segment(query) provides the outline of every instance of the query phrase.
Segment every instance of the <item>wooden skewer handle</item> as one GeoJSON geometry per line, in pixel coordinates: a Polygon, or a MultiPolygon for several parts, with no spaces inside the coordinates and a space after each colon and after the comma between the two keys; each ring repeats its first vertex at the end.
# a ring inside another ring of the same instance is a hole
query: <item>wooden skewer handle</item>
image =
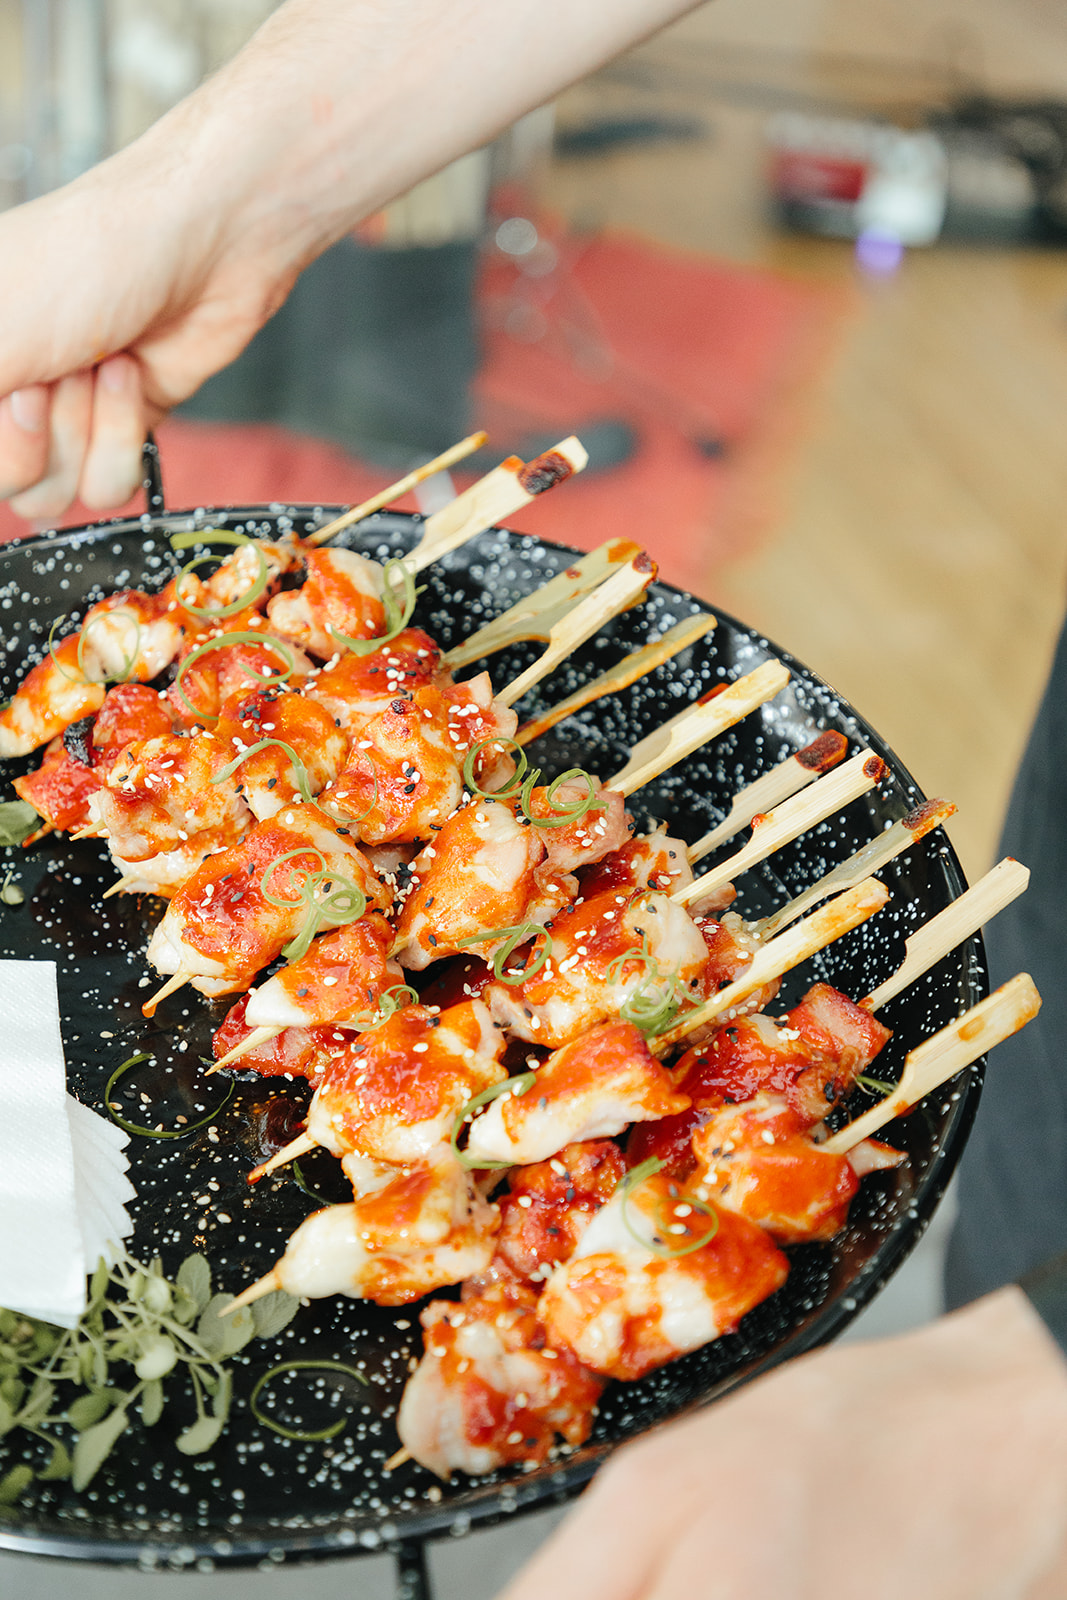
{"type": "Polygon", "coordinates": [[[900,1083],[889,1097],[825,1141],[821,1148],[836,1153],[846,1152],[915,1105],[920,1100],[1024,1026],[1040,1010],[1040,996],[1029,974],[1020,973],[948,1026],[909,1052],[900,1083]]]}
{"type": "Polygon", "coordinates": [[[589,458],[579,440],[572,436],[529,463],[524,463],[517,457],[510,458],[492,471],[427,520],[421,542],[404,559],[413,572],[420,570],[456,547],[519,511],[539,495],[585,467],[589,458]]]}
{"type": "Polygon", "coordinates": [[[778,662],[765,662],[712,698],[689,707],[637,744],[627,765],[609,781],[608,787],[628,796],[735,724],[781,691],[789,681],[789,670],[778,662]]]}
{"type": "Polygon", "coordinates": [[[700,614],[675,626],[655,641],[628,655],[614,667],[520,728],[516,735],[516,742],[523,747],[584,706],[609,694],[619,692],[700,639],[716,625],[716,619],[711,614],[700,614]]]}
{"type": "Polygon", "coordinates": [[[780,763],[737,793],[724,820],[692,845],[687,852],[688,859],[693,865],[748,826],[755,816],[765,813],[791,797],[841,761],[847,752],[847,739],[834,729],[821,734],[805,748],[780,763]]]}
{"type": "Polygon", "coordinates": [[[511,705],[585,642],[609,620],[638,601],[654,579],[657,570],[654,562],[642,552],[626,567],[617,572],[571,611],[551,630],[548,646],[536,662],[497,694],[496,699],[505,706],[511,705]]]}
{"type": "Polygon", "coordinates": [[[385,489],[359,504],[305,538],[305,545],[320,546],[348,526],[387,506],[418,485],[439,472],[446,471],[484,445],[488,436],[483,430],[469,436],[430,461],[415,469],[385,489]]]}
{"type": "Polygon", "coordinates": [[[678,904],[686,906],[725,884],[872,788],[881,780],[887,769],[881,759],[864,749],[840,767],[754,822],[752,837],[742,849],[670,897],[678,904]]]}
{"type": "Polygon", "coordinates": [[[657,1053],[663,1053],[697,1028],[739,1005],[758,988],[778,978],[860,924],[884,906],[889,897],[887,888],[875,878],[867,881],[836,897],[809,917],[756,951],[743,976],[717,993],[702,1005],[684,1015],[676,1025],[650,1042],[657,1053]]]}
{"type": "Polygon", "coordinates": [[[757,937],[765,938],[773,936],[829,894],[849,887],[867,876],[873,875],[954,814],[957,808],[952,802],[931,799],[916,808],[769,917],[754,926],[757,937]]]}
{"type": "Polygon", "coordinates": [[[610,540],[581,558],[540,588],[520,600],[444,655],[444,663],[454,671],[471,662],[490,655],[517,641],[528,639],[548,640],[553,626],[585,595],[592,592],[611,573],[628,564],[641,552],[641,546],[629,540],[610,540]]]}
{"type": "Polygon", "coordinates": [[[1029,869],[1012,857],[1002,860],[981,879],[909,938],[905,945],[905,959],[892,976],[859,1003],[872,1014],[887,1003],[1025,891],[1030,877],[1029,869]]]}

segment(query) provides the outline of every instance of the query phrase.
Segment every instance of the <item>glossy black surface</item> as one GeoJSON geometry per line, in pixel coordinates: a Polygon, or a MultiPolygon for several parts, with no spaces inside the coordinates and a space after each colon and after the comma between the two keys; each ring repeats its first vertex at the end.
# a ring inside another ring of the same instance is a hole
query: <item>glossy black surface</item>
{"type": "MultiPolygon", "coordinates": [[[[588,1447],[545,1468],[441,1485],[412,1463],[389,1475],[381,1467],[397,1447],[394,1414],[420,1336],[416,1308],[396,1312],[349,1300],[314,1302],[274,1342],[250,1345],[234,1362],[238,1400],[231,1423],[211,1456],[183,1459],[170,1443],[182,1419],[171,1412],[154,1430],[133,1429],[88,1492],[78,1497],[65,1485],[40,1485],[32,1502],[0,1511],[0,1545],[22,1551],[175,1567],[340,1555],[463,1527],[566,1496],[580,1487],[611,1447],[838,1333],[898,1266],[924,1229],[959,1155],[976,1104],[980,1075],[976,1068],[891,1130],[910,1158],[904,1168],[865,1179],[845,1231],[829,1246],[799,1247],[785,1288],[744,1320],[739,1331],[633,1385],[609,1387],[588,1447]],[[243,1402],[259,1374],[278,1361],[306,1355],[355,1362],[370,1380],[365,1388],[348,1379],[352,1418],[330,1444],[296,1444],[260,1429],[243,1402]]],[[[719,626],[706,640],[622,694],[588,708],[540,740],[536,758],[548,773],[578,764],[607,777],[624,765],[631,744],[710,686],[778,656],[793,669],[792,684],[775,701],[632,800],[637,818],[671,818],[672,830],[693,839],[722,817],[733,791],[828,727],[881,754],[893,772],[886,784],[740,880],[739,910],[763,915],[913,806],[921,797],[905,769],[869,726],[818,677],[739,623],[719,613],[719,626]]],[[[211,1031],[226,1005],[176,995],[147,1024],[139,1007],[152,987],[142,953],[162,902],[100,896],[115,876],[100,845],[56,840],[9,854],[27,899],[0,914],[0,956],[57,961],[71,1092],[99,1111],[106,1078],[117,1064],[141,1049],[155,1057],[135,1086],[149,1096],[150,1120],[200,1116],[225,1094],[226,1079],[201,1075],[211,1031]]],[[[134,1254],[160,1253],[169,1270],[192,1248],[208,1253],[218,1287],[236,1291],[270,1267],[313,1204],[287,1174],[249,1190],[244,1174],[300,1115],[307,1089],[245,1076],[213,1124],[169,1144],[135,1138],[130,1149],[137,1192],[134,1254]]],[[[273,507],[114,524],[0,548],[0,616],[6,694],[42,652],[53,620],[123,586],[159,587],[175,568],[166,534],[214,524],[269,537],[285,526],[308,532],[331,512],[273,507]]],[[[959,866],[942,834],[935,833],[883,872],[893,897],[887,909],[788,980],[781,999],[789,1004],[817,975],[858,998],[898,966],[905,937],[964,888],[959,866]]],[[[565,567],[571,551],[495,530],[425,571],[416,619],[447,646],[565,567]]],[[[894,1076],[906,1049],[980,998],[987,988],[980,944],[974,939],[881,1013],[896,1035],[879,1061],[879,1074],[894,1076]]],[[[658,583],[646,605],[619,618],[520,705],[523,715],[554,701],[701,605],[658,583]]],[[[411,547],[419,520],[385,512],[349,531],[349,544],[378,559],[411,547]]],[[[505,684],[538,653],[531,644],[494,659],[494,681],[505,684]]],[[[306,1164],[308,1181],[333,1182],[324,1156],[306,1164]]],[[[0,1442],[0,1474],[17,1457],[9,1440],[0,1442]]],[[[7,763],[5,781],[32,763],[7,763]]],[[[127,1095],[129,1113],[141,1121],[139,1102],[127,1095]]]]}

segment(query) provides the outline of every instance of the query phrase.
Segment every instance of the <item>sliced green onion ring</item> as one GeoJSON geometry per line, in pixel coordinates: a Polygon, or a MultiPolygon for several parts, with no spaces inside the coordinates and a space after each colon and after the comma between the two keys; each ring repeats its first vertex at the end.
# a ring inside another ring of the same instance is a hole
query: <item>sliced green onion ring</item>
{"type": "Polygon", "coordinates": [[[59,660],[56,654],[56,648],[54,638],[56,628],[65,620],[68,614],[64,613],[54,620],[49,632],[47,644],[49,653],[56,668],[64,678],[73,683],[84,681],[84,673],[76,674],[68,670],[59,660]]]}
{"type": "MultiPolygon", "coordinates": [[[[466,788],[479,798],[493,800],[507,800],[518,794],[522,788],[525,776],[529,769],[529,762],[524,750],[515,740],[498,734],[482,740],[468,750],[462,768],[462,776],[466,788]],[[517,768],[512,780],[505,786],[490,792],[480,787],[474,777],[474,766],[482,751],[493,744],[506,754],[508,745],[517,753],[517,768]]],[[[536,769],[538,777],[541,769],[536,769]]]]}
{"type": "Polygon", "coordinates": [[[128,1133],[159,1139],[175,1139],[183,1137],[212,1122],[234,1093],[236,1082],[232,1079],[227,1092],[209,1114],[177,1130],[162,1130],[132,1123],[115,1111],[110,1102],[111,1092],[118,1082],[139,1065],[154,1059],[149,1053],[142,1052],[129,1058],[113,1071],[106,1083],[104,1094],[105,1107],[111,1120],[128,1133]]]}
{"type": "Polygon", "coordinates": [[[249,1407],[258,1422],[281,1436],[295,1441],[306,1442],[324,1441],[334,1437],[346,1427],[348,1418],[344,1417],[328,1427],[320,1430],[293,1429],[277,1422],[259,1408],[258,1401],[263,1389],[278,1376],[291,1371],[324,1371],[349,1375],[367,1387],[368,1379],[355,1368],[342,1363],[326,1359],[302,1359],[280,1363],[271,1368],[257,1380],[249,1398],[249,1407]]]}
{"type": "Polygon", "coordinates": [[[617,981],[623,965],[628,961],[642,961],[645,965],[645,972],[635,988],[620,1005],[618,1014],[622,1021],[630,1023],[646,1034],[654,1034],[667,1028],[681,1007],[681,1001],[678,995],[678,973],[665,974],[649,950],[647,931],[642,930],[640,947],[633,947],[617,956],[609,965],[606,974],[609,982],[617,981]],[[650,986],[666,984],[666,991],[659,996],[650,992],[650,986]]]}
{"type": "MultiPolygon", "coordinates": [[[[694,1252],[710,1242],[719,1230],[719,1214],[711,1207],[696,1199],[686,1197],[685,1202],[691,1209],[711,1219],[715,1225],[698,1237],[676,1247],[656,1239],[650,1240],[636,1229],[628,1214],[628,1199],[636,1187],[662,1170],[666,1163],[658,1158],[650,1157],[627,1173],[614,1191],[620,1197],[622,1218],[624,1225],[635,1241],[661,1258],[670,1259],[681,1257],[694,1252]]],[[[666,1235],[673,1225],[663,1220],[663,1207],[665,1202],[661,1199],[657,1205],[653,1225],[666,1235]]]]}
{"type": "Polygon", "coordinates": [[[278,908],[291,909],[307,901],[307,891],[309,887],[312,891],[325,875],[326,860],[316,848],[308,846],[289,851],[275,858],[265,869],[260,882],[261,893],[268,902],[278,908]],[[299,879],[296,889],[296,899],[277,898],[267,886],[274,872],[287,861],[306,856],[314,856],[319,861],[319,867],[310,869],[302,868],[295,874],[299,879]]]}
{"type": "Polygon", "coordinates": [[[366,639],[355,639],[329,625],[327,631],[336,642],[359,656],[370,655],[392,640],[407,627],[413,613],[417,596],[423,589],[416,589],[412,572],[400,558],[391,558],[384,563],[382,601],[385,612],[386,630],[383,634],[366,639]],[[402,576],[403,604],[398,603],[393,586],[393,574],[398,571],[402,576]]]}
{"type": "Polygon", "coordinates": [[[605,805],[594,800],[599,788],[591,776],[581,768],[572,768],[557,777],[547,788],[545,798],[551,814],[547,817],[534,816],[531,810],[532,793],[540,776],[540,769],[535,769],[526,779],[522,788],[521,805],[524,813],[532,825],[539,828],[553,828],[567,826],[581,819],[591,810],[605,810],[605,805]],[[555,796],[560,786],[567,782],[585,782],[587,792],[572,804],[555,805],[555,796]]]}
{"type": "Polygon", "coordinates": [[[260,891],[269,903],[281,909],[293,910],[302,905],[307,907],[308,915],[298,932],[282,949],[281,954],[290,962],[297,961],[306,954],[313,939],[322,925],[339,926],[358,920],[366,912],[367,900],[363,891],[339,874],[328,869],[322,854],[311,846],[287,852],[273,860],[265,870],[260,881],[260,891]],[[296,899],[275,896],[269,886],[273,873],[287,861],[306,856],[318,857],[320,870],[295,869],[289,874],[289,885],[296,893],[296,899]],[[316,889],[325,882],[333,885],[332,891],[322,898],[316,898],[316,889]]]}
{"type": "Polygon", "coordinates": [[[184,675],[194,663],[210,651],[239,644],[251,644],[275,651],[287,662],[285,671],[261,673],[248,662],[240,663],[241,669],[260,684],[276,684],[289,678],[295,670],[295,657],[290,647],[283,641],[252,631],[235,631],[221,634],[199,645],[184,658],[175,679],[174,687],[193,716],[205,722],[218,722],[218,717],[195,706],[186,695],[183,685],[184,675]]]}
{"type": "Polygon", "coordinates": [[[346,1018],[339,1025],[352,1028],[360,1032],[367,1031],[380,1025],[405,1006],[418,1003],[420,994],[409,985],[394,985],[379,996],[376,1010],[361,1012],[346,1018]]]}
{"type": "Polygon", "coordinates": [[[293,1179],[302,1192],[320,1205],[324,1207],[333,1203],[309,1186],[305,1178],[299,1161],[295,1160],[291,1164],[289,1170],[293,1179]]]}
{"type": "Polygon", "coordinates": [[[492,958],[493,975],[500,981],[512,986],[516,986],[535,976],[550,958],[553,948],[553,942],[546,928],[532,921],[527,921],[522,924],[485,931],[458,941],[458,949],[500,938],[505,941],[492,958]],[[524,969],[504,971],[503,964],[513,953],[517,947],[542,936],[545,942],[542,949],[524,969]]]}
{"type": "Polygon", "coordinates": [[[513,1166],[513,1162],[504,1161],[472,1160],[457,1144],[465,1122],[471,1121],[479,1109],[506,1093],[518,1096],[524,1094],[537,1080],[537,1072],[530,1071],[506,1079],[482,1091],[470,1099],[457,1114],[454,1120],[450,1140],[451,1149],[459,1164],[468,1170],[498,1170],[513,1166]]]}
{"type": "Polygon", "coordinates": [[[227,530],[206,529],[172,536],[170,542],[175,552],[213,540],[236,547],[252,546],[258,561],[258,572],[247,590],[234,601],[222,607],[200,607],[181,600],[180,595],[181,578],[205,561],[222,559],[210,550],[193,559],[181,568],[175,583],[175,592],[183,609],[204,621],[218,621],[251,607],[265,591],[269,578],[269,566],[259,545],[247,535],[227,530]]]}
{"type": "Polygon", "coordinates": [[[78,670],[76,674],[68,670],[58,659],[54,637],[56,629],[68,614],[61,614],[52,624],[48,637],[48,651],[57,670],[71,683],[105,682],[124,683],[129,681],[139,656],[142,633],[141,623],[134,614],[117,606],[107,612],[100,613],[90,618],[79,628],[76,658],[78,670]],[[85,672],[83,655],[89,633],[95,625],[112,616],[120,616],[132,624],[135,631],[132,650],[126,655],[121,675],[100,680],[90,680],[85,672]]]}
{"type": "Polygon", "coordinates": [[[897,1084],[878,1079],[864,1074],[858,1074],[854,1080],[854,1083],[868,1092],[883,1097],[887,1096],[895,1090],[897,1084]]]}

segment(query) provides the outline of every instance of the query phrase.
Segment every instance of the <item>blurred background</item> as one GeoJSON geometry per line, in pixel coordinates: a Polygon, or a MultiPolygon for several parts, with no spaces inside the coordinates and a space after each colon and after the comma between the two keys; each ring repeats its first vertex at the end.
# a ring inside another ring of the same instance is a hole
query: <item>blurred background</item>
{"type": "MultiPolygon", "coordinates": [[[[574,430],[590,445],[591,468],[520,523],[534,533],[589,548],[613,533],[646,542],[666,577],[757,626],[836,685],[893,744],[927,793],[953,798],[961,809],[949,830],[970,878],[990,865],[1013,771],[1037,702],[1064,608],[1067,524],[1067,12],[1048,0],[716,0],[374,217],[306,272],[289,303],[237,362],[161,429],[167,502],[175,506],[269,500],[354,501],[479,425],[492,434],[485,467],[512,450],[528,456],[574,430]]],[[[267,0],[0,0],[0,208],[48,191],[132,138],[233,53],[272,8],[267,0]]],[[[545,1527],[536,1521],[449,1547],[436,1558],[444,1593],[486,1600],[545,1527]]],[[[858,1324],[858,1336],[905,1326],[937,1310],[937,1234],[858,1324]]],[[[0,1592],[21,1598],[51,1593],[52,1566],[0,1557],[0,1592]]],[[[107,1578],[107,1595],[148,1595],[163,1581],[122,1574],[107,1578]]],[[[182,1592],[239,1596],[243,1579],[188,1579],[182,1592]]],[[[317,1574],[316,1595],[354,1592],[345,1567],[317,1574]]],[[[374,1565],[359,1568],[358,1593],[376,1595],[374,1565]]],[[[255,1574],[258,1597],[287,1579],[255,1574]]],[[[0,533],[26,531],[0,510],[0,533]]]]}

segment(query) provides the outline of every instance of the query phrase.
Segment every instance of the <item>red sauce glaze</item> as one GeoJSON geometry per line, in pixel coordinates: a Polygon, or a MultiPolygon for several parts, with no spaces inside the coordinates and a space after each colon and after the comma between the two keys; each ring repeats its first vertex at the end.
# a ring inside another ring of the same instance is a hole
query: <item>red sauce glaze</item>
{"type": "MultiPolygon", "coordinates": [[[[201,655],[167,691],[167,697],[177,722],[187,727],[199,722],[212,722],[218,716],[222,703],[233,694],[254,691],[260,678],[280,675],[286,671],[286,654],[280,646],[242,644],[221,645],[201,655]]],[[[204,641],[194,635],[187,638],[179,657],[179,663],[204,641]]],[[[227,632],[244,631],[238,626],[240,618],[227,619],[227,632]]],[[[288,690],[296,686],[292,677],[283,679],[288,690]]]]}
{"type": "Polygon", "coordinates": [[[701,1181],[717,1201],[765,1228],[780,1244],[829,1239],[844,1226],[849,1205],[860,1183],[846,1155],[835,1155],[814,1144],[804,1119],[783,1102],[778,1109],[762,1095],[750,1107],[725,1108],[694,1135],[693,1147],[701,1167],[701,1181]]]}
{"type": "Polygon", "coordinates": [[[35,771],[12,781],[15,792],[37,810],[41,817],[59,831],[74,830],[88,821],[88,801],[101,785],[101,779],[92,769],[73,759],[67,752],[60,734],[47,746],[41,766],[35,771]]]}
{"type": "MultiPolygon", "coordinates": [[[[631,1023],[611,1022],[596,1026],[557,1050],[539,1070],[537,1089],[551,1104],[562,1105],[570,1097],[589,1097],[589,1090],[600,1088],[606,1097],[623,1101],[652,1120],[683,1110],[687,1098],[674,1090],[670,1076],[650,1052],[643,1033],[631,1023]]],[[[521,1096],[504,1101],[501,1115],[507,1133],[518,1141],[531,1103],[521,1096]]]]}
{"type": "Polygon", "coordinates": [[[829,730],[820,735],[806,747],[797,753],[796,758],[799,763],[809,770],[822,773],[830,769],[842,759],[847,749],[847,740],[844,735],[834,730],[829,730]]]}
{"type": "Polygon", "coordinates": [[[353,749],[346,768],[328,792],[328,799],[360,821],[360,835],[369,843],[408,841],[429,836],[429,822],[452,810],[461,793],[457,759],[447,739],[448,706],[443,694],[431,685],[418,688],[412,697],[396,696],[362,728],[359,744],[372,747],[353,749]]]}
{"type": "Polygon", "coordinates": [[[374,637],[385,632],[385,613],[383,604],[379,599],[363,591],[333,558],[333,553],[328,550],[310,550],[305,553],[306,577],[300,592],[315,626],[317,622],[325,628],[331,625],[349,636],[362,639],[374,637]]]}
{"type": "Polygon", "coordinates": [[[372,1014],[382,993],[395,981],[389,970],[387,952],[394,934],[388,920],[378,912],[369,912],[355,921],[320,935],[310,946],[307,955],[283,968],[274,978],[296,1007],[306,1014],[308,1024],[326,1023],[358,1013],[372,1014]]]}
{"type": "Polygon", "coordinates": [[[574,1445],[587,1439],[603,1383],[563,1350],[536,1361],[537,1373],[524,1391],[513,1391],[489,1381],[498,1372],[494,1362],[481,1364],[464,1357],[461,1335],[463,1327],[475,1321],[490,1324],[505,1352],[518,1351],[535,1355],[546,1348],[546,1333],[537,1315],[535,1295],[517,1285],[498,1283],[466,1292],[459,1307],[453,1302],[432,1302],[421,1315],[427,1343],[440,1363],[440,1381],[451,1396],[460,1396],[464,1435],[471,1445],[492,1450],[501,1466],[515,1462],[541,1462],[546,1458],[557,1433],[574,1445]]]}
{"type": "Polygon", "coordinates": [[[99,764],[102,753],[112,754],[127,744],[137,740],[145,740],[170,733],[173,727],[173,716],[167,700],[154,690],[140,684],[131,683],[118,685],[109,690],[93,724],[92,743],[95,751],[94,765],[99,764]]]}
{"type": "Polygon", "coordinates": [[[435,1118],[451,1107],[458,1111],[482,1086],[504,1076],[502,1069],[478,1075],[467,1056],[456,1048],[455,1034],[469,1051],[478,1049],[482,1028],[470,1002],[435,1016],[422,1005],[403,1008],[371,1032],[365,1033],[330,1062],[322,1092],[340,1139],[349,1138],[353,1149],[362,1149],[357,1137],[365,1123],[381,1115],[408,1125],[435,1118]]]}
{"type": "MultiPolygon", "coordinates": [[[[672,1279],[701,1289],[720,1334],[733,1330],[744,1315],[780,1287],[788,1273],[788,1261],[764,1230],[740,1216],[716,1207],[719,1229],[707,1245],[675,1260],[656,1257],[646,1260],[606,1253],[591,1255],[573,1262],[553,1280],[542,1299],[541,1308],[551,1345],[583,1355],[582,1334],[592,1320],[605,1317],[614,1333],[613,1348],[604,1343],[599,1360],[586,1348],[585,1360],[604,1376],[627,1380],[639,1378],[683,1353],[663,1328],[660,1307],[670,1300],[672,1279]]],[[[662,1188],[662,1204],[672,1203],[666,1180],[652,1179],[649,1184],[662,1188]]]]}
{"type": "Polygon", "coordinates": [[[610,1197],[625,1174],[628,1163],[617,1145],[609,1139],[567,1145],[554,1160],[511,1169],[508,1192],[499,1200],[502,1221],[495,1260],[502,1260],[522,1280],[532,1281],[544,1266],[555,1266],[571,1256],[590,1218],[610,1197]]]}
{"type": "MultiPolygon", "coordinates": [[[[323,1067],[331,1052],[340,1049],[338,1027],[324,1025],[310,1028],[287,1028],[270,1040],[260,1044],[232,1064],[231,1070],[251,1070],[263,1076],[287,1075],[303,1077],[315,1085],[321,1080],[323,1067]]],[[[229,1012],[214,1036],[213,1050],[216,1061],[244,1041],[252,1031],[244,1020],[249,998],[245,994],[229,1012]]]]}
{"type": "Polygon", "coordinates": [[[661,852],[656,851],[645,837],[638,837],[614,850],[593,865],[582,869],[580,874],[581,892],[587,899],[600,894],[614,894],[645,886],[647,868],[642,870],[652,856],[662,855],[665,869],[661,882],[654,871],[648,878],[648,887],[668,892],[674,885],[669,872],[679,861],[679,849],[675,843],[661,852]]]}

